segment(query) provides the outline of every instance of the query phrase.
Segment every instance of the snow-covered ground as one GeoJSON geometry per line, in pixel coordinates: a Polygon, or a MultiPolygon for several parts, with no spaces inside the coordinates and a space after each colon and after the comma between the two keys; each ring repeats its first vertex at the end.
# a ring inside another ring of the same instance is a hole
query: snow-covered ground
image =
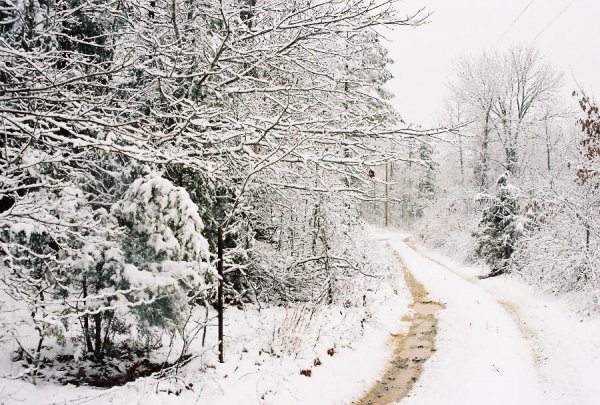
{"type": "Polygon", "coordinates": [[[439,312],[439,327],[436,352],[425,365],[424,373],[409,396],[401,404],[521,404],[525,405],[540,404],[598,404],[600,400],[600,339],[600,317],[580,317],[560,299],[536,293],[522,281],[509,276],[480,280],[476,277],[484,273],[486,269],[464,266],[416,246],[406,234],[389,234],[389,242],[400,254],[413,274],[429,291],[432,298],[446,304],[446,308],[439,312]]]}
{"type": "MultiPolygon", "coordinates": [[[[306,308],[301,306],[284,309],[275,307],[244,311],[232,308],[227,312],[228,354],[225,364],[218,364],[212,352],[186,365],[179,375],[182,381],[142,378],[125,386],[106,390],[86,387],[62,386],[45,382],[33,385],[28,381],[13,378],[19,372],[10,361],[12,346],[4,345],[0,361],[0,404],[239,404],[350,404],[375,382],[391,356],[389,334],[406,330],[407,324],[400,319],[409,313],[410,296],[398,267],[394,264],[396,273],[373,285],[366,291],[365,302],[372,311],[360,334],[351,326],[360,320],[356,311],[343,305],[317,309],[310,324],[303,324],[306,308]],[[299,374],[302,369],[311,371],[310,377],[299,374]],[[332,357],[326,352],[335,349],[332,357]],[[192,389],[181,389],[186,384],[192,389]]],[[[446,305],[438,314],[437,349],[425,364],[423,373],[408,396],[401,401],[402,405],[539,404],[597,404],[600,397],[600,339],[600,317],[579,316],[561,299],[539,294],[520,280],[507,276],[481,280],[477,279],[486,269],[464,266],[416,245],[406,233],[381,232],[377,237],[377,244],[397,251],[409,270],[429,292],[430,298],[446,305]]],[[[380,262],[396,263],[389,250],[375,248],[380,262]]]]}
{"type": "MultiPolygon", "coordinates": [[[[356,280],[355,288],[360,287],[359,293],[346,293],[357,302],[344,301],[330,306],[317,306],[299,305],[290,307],[266,306],[259,311],[256,307],[248,306],[243,310],[232,307],[225,312],[226,355],[225,364],[218,364],[214,347],[200,348],[200,339],[196,340],[193,352],[207,351],[185,366],[178,374],[178,379],[157,380],[153,378],[141,378],[124,386],[107,389],[67,386],[41,381],[34,386],[29,378],[24,379],[16,378],[23,370],[20,364],[11,362],[10,358],[17,347],[9,341],[0,346],[0,404],[145,404],[213,404],[226,405],[251,404],[348,404],[374,383],[382,372],[391,354],[390,333],[404,333],[409,325],[401,320],[409,311],[411,297],[391,252],[381,243],[375,242],[370,254],[379,275],[356,280]],[[301,370],[310,370],[310,377],[299,374],[301,370]]],[[[208,333],[216,334],[214,326],[208,333]]]]}

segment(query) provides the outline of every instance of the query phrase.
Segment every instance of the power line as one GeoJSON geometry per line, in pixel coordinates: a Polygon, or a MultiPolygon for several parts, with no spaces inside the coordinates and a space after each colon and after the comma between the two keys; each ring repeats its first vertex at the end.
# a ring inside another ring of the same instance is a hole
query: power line
{"type": "Polygon", "coordinates": [[[501,35],[493,46],[492,49],[496,47],[504,37],[525,13],[528,9],[534,2],[536,0],[531,0],[520,13],[509,26],[501,35]]]}
{"type": "Polygon", "coordinates": [[[548,29],[569,9],[576,0],[571,0],[571,2],[567,4],[567,6],[563,8],[561,12],[547,25],[537,34],[533,40],[534,43],[547,29],[548,29]]]}

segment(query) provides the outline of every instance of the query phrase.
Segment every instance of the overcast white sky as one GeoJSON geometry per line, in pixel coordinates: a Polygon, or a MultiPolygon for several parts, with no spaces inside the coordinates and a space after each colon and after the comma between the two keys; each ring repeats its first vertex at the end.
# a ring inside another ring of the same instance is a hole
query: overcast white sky
{"type": "MultiPolygon", "coordinates": [[[[390,69],[394,77],[389,86],[396,96],[394,103],[406,122],[428,126],[435,125],[446,90],[445,85],[452,76],[452,61],[463,54],[475,54],[491,48],[532,0],[404,0],[398,7],[406,13],[424,6],[434,12],[428,25],[416,28],[399,28],[384,34],[389,40],[390,55],[395,62],[390,69]]],[[[597,97],[600,90],[600,0],[533,0],[530,6],[498,43],[497,48],[502,49],[517,43],[533,43],[556,68],[564,71],[566,83],[565,94],[569,94],[576,87],[575,80],[589,91],[594,90],[597,97]],[[567,7],[566,11],[554,20],[567,7]]]]}

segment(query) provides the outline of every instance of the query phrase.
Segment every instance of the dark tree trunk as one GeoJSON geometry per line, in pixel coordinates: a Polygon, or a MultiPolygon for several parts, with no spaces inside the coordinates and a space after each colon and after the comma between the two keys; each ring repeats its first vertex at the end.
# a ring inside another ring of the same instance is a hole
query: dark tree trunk
{"type": "Polygon", "coordinates": [[[488,180],[487,175],[488,177],[489,163],[488,164],[489,156],[489,135],[490,131],[489,124],[491,109],[492,108],[488,108],[486,114],[485,122],[485,126],[483,131],[482,148],[481,152],[480,173],[480,186],[483,191],[487,188],[488,180]]]}
{"type": "Polygon", "coordinates": [[[94,329],[95,327],[94,334],[94,356],[97,362],[102,359],[102,314],[100,313],[94,315],[94,329]]]}
{"type": "Polygon", "coordinates": [[[154,20],[155,16],[155,12],[156,2],[155,0],[151,0],[149,6],[148,16],[151,21],[154,20]]]}
{"type": "MultiPolygon", "coordinates": [[[[89,316],[87,313],[84,315],[83,322],[84,336],[87,350],[90,354],[94,351],[92,342],[90,334],[89,321],[89,316]]],[[[84,308],[87,303],[86,299],[88,295],[87,286],[87,281],[84,276],[82,284],[84,303],[84,308]]],[[[88,310],[85,307],[84,310],[88,310]]]]}
{"type": "Polygon", "coordinates": [[[223,261],[224,239],[224,231],[222,225],[218,229],[218,263],[217,268],[219,276],[218,287],[218,338],[219,362],[224,363],[224,344],[223,340],[224,308],[223,285],[224,284],[223,271],[223,261]]]}

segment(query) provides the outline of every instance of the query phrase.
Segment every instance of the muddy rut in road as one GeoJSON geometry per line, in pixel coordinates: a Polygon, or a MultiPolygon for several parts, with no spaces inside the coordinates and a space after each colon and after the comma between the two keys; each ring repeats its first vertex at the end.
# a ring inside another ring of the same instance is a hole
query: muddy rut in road
{"type": "Polygon", "coordinates": [[[410,322],[410,327],[407,335],[399,334],[393,336],[394,353],[390,362],[381,378],[358,400],[353,403],[357,405],[374,405],[395,403],[408,395],[413,385],[418,379],[422,372],[423,364],[435,350],[435,337],[437,333],[437,320],[435,316],[436,312],[443,308],[442,304],[429,300],[427,292],[423,285],[416,280],[405,265],[398,253],[390,248],[403,272],[405,280],[413,299],[411,306],[414,315],[404,320],[410,322]]]}

